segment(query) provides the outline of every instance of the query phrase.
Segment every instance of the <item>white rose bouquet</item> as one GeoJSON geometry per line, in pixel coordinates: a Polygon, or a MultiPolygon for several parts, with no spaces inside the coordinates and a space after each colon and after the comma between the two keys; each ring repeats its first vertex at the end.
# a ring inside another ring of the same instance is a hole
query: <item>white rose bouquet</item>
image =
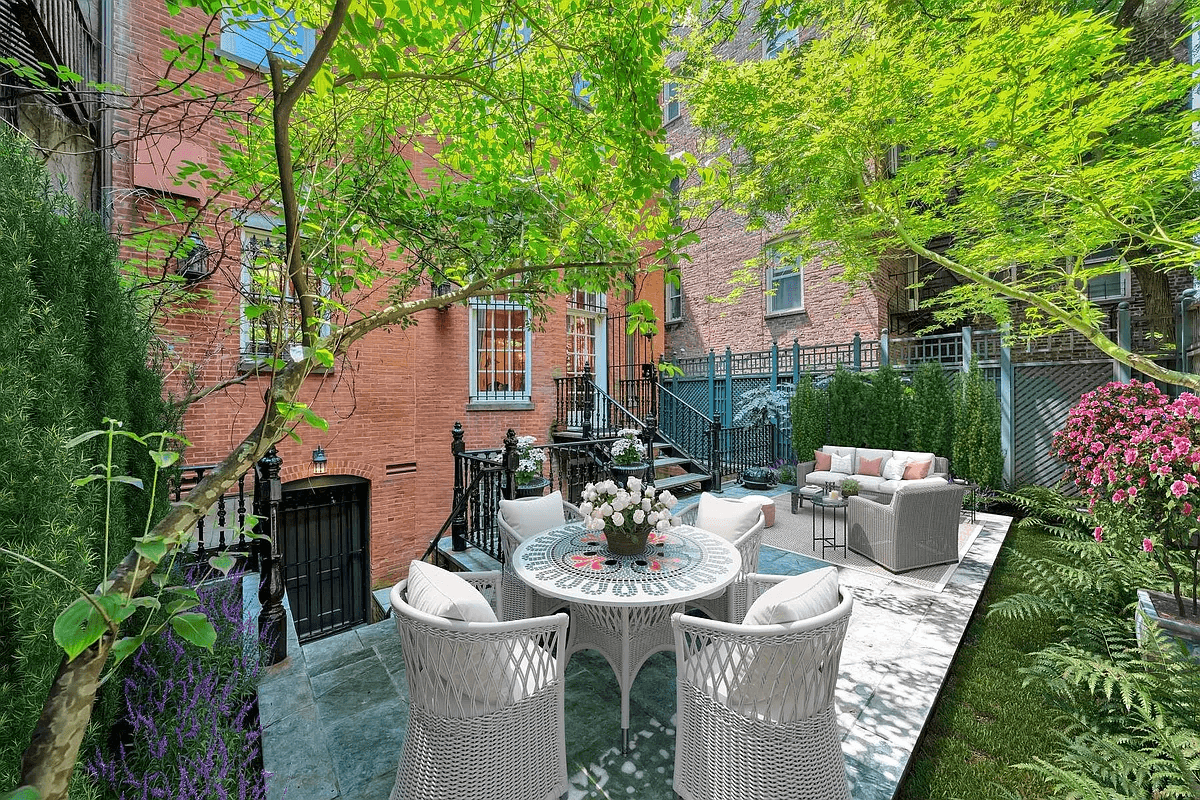
{"type": "Polygon", "coordinates": [[[652,487],[646,487],[641,480],[631,476],[623,489],[610,479],[597,484],[588,483],[583,491],[579,508],[585,519],[585,527],[590,530],[604,532],[610,551],[619,554],[634,555],[644,552],[647,538],[652,530],[664,531],[678,524],[678,520],[672,517],[671,510],[679,501],[668,491],[661,491],[656,498],[652,487]]]}

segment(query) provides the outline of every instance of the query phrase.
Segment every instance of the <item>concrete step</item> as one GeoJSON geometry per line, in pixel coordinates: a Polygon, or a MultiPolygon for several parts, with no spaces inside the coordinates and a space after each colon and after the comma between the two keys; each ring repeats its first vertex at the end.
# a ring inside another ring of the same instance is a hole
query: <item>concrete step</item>
{"type": "Polygon", "coordinates": [[[674,466],[691,465],[695,463],[690,459],[672,456],[670,457],[658,457],[654,459],[653,467],[657,468],[674,466]]]}
{"type": "Polygon", "coordinates": [[[654,486],[658,490],[674,490],[675,488],[692,484],[698,484],[708,480],[710,476],[700,473],[689,472],[684,474],[667,477],[655,480],[654,486]]]}

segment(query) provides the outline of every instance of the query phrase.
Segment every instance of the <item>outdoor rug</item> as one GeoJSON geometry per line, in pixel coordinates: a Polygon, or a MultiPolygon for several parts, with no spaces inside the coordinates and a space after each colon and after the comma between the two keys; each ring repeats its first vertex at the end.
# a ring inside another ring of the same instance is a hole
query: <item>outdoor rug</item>
{"type": "MultiPolygon", "coordinates": [[[[776,524],[764,532],[760,569],[767,573],[772,560],[770,550],[774,548],[797,554],[806,558],[888,578],[897,582],[936,592],[941,592],[957,567],[958,563],[921,568],[896,574],[849,550],[826,548],[822,556],[820,541],[815,549],[812,545],[813,529],[811,506],[807,505],[794,515],[790,513],[790,496],[786,494],[776,497],[776,524]]],[[[969,550],[982,528],[981,524],[965,521],[959,526],[959,552],[960,560],[969,550]]],[[[833,524],[827,511],[827,524],[833,524]]],[[[817,524],[818,532],[822,524],[819,518],[817,524]]],[[[839,529],[842,521],[839,517],[839,529]]]]}

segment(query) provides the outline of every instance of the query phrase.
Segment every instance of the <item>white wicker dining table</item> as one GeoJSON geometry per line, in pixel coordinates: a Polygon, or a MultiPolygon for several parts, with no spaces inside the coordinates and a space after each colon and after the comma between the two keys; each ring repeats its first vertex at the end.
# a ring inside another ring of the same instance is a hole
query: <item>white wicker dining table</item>
{"type": "Polygon", "coordinates": [[[539,593],[568,601],[573,611],[566,656],[584,649],[594,649],[606,658],[617,678],[621,696],[622,752],[629,752],[629,693],[636,675],[649,656],[662,650],[673,650],[675,642],[669,618],[690,601],[720,592],[736,578],[741,566],[741,556],[730,542],[705,530],[685,525],[662,532],[652,532],[644,553],[632,557],[609,553],[602,532],[587,530],[582,523],[571,523],[525,539],[513,553],[513,568],[517,576],[539,593]]]}

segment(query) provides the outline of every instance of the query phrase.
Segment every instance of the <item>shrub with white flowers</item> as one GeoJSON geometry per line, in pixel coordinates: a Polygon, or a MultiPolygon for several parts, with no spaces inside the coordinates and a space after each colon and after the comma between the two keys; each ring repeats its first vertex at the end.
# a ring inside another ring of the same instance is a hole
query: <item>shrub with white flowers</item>
{"type": "Polygon", "coordinates": [[[632,536],[653,529],[664,531],[678,523],[670,511],[679,501],[668,491],[664,490],[655,496],[652,487],[646,487],[641,480],[631,476],[624,489],[610,479],[596,484],[590,483],[583,489],[579,510],[584,515],[586,528],[595,531],[605,530],[606,535],[621,534],[632,536]]]}
{"type": "Polygon", "coordinates": [[[610,446],[610,453],[615,464],[622,466],[628,466],[644,462],[647,454],[646,447],[639,437],[639,431],[631,428],[618,430],[618,439],[610,446]]]}
{"type": "Polygon", "coordinates": [[[532,447],[537,438],[533,436],[518,436],[517,441],[517,451],[519,460],[516,472],[517,485],[525,485],[543,477],[543,466],[546,461],[546,453],[544,449],[532,447]]]}

